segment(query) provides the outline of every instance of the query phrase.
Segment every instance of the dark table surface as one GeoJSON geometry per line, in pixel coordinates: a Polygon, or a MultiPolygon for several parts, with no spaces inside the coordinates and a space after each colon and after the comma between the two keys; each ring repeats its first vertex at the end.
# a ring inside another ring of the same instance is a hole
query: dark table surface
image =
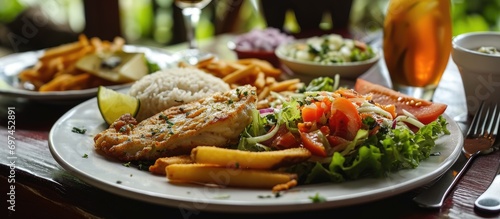
{"type": "MultiPolygon", "coordinates": [[[[478,157],[445,201],[444,205],[439,209],[424,209],[417,206],[411,199],[429,185],[378,200],[350,206],[310,211],[264,214],[257,212],[231,213],[207,211],[200,209],[184,209],[176,207],[158,205],[129,198],[91,186],[61,167],[52,156],[49,150],[48,136],[52,125],[66,112],[84,100],[63,104],[0,96],[0,158],[0,189],[4,199],[2,203],[3,215],[13,218],[149,218],[156,216],[167,218],[233,218],[280,217],[344,218],[500,218],[499,214],[485,214],[474,209],[474,201],[487,187],[493,178],[500,159],[500,152],[478,157]],[[15,147],[12,151],[8,145],[9,132],[8,121],[12,121],[8,116],[9,108],[14,108],[15,114],[15,147]],[[15,212],[7,209],[15,204],[15,212]]],[[[455,120],[463,131],[467,126],[468,120],[463,87],[457,67],[450,58],[448,67],[436,92],[434,101],[448,104],[446,114],[455,120]]],[[[203,49],[215,52],[223,58],[234,58],[234,55],[227,51],[225,44],[227,37],[222,36],[205,43],[203,49]]],[[[379,64],[361,77],[370,81],[388,86],[389,82],[382,59],[379,64]]]]}

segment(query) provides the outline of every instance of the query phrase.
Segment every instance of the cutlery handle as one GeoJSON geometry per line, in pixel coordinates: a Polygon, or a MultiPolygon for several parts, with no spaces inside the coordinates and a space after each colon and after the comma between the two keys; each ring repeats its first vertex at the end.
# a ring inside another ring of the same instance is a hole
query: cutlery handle
{"type": "Polygon", "coordinates": [[[500,172],[494,179],[486,191],[478,197],[478,198],[475,202],[475,207],[482,210],[489,211],[500,211],[500,172]]]}
{"type": "MultiPolygon", "coordinates": [[[[442,205],[445,199],[471,164],[473,159],[479,154],[477,153],[469,157],[460,169],[459,173],[455,177],[454,172],[457,168],[451,168],[446,171],[438,180],[427,189],[423,191],[413,199],[420,207],[427,208],[440,208],[442,205]]],[[[458,162],[455,164],[460,164],[463,162],[458,162]]]]}

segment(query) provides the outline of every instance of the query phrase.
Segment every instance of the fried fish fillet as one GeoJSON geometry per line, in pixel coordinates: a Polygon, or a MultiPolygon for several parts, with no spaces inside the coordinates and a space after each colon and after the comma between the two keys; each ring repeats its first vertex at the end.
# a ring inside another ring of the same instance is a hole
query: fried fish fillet
{"type": "Polygon", "coordinates": [[[237,142],[240,134],[251,121],[251,111],[256,108],[257,97],[255,87],[245,85],[223,93],[218,93],[194,102],[172,107],[138,123],[131,115],[126,114],[111,124],[109,128],[94,136],[94,146],[96,150],[104,152],[104,154],[122,161],[145,160],[154,160],[161,157],[189,154],[192,148],[202,145],[208,145],[220,147],[225,147],[230,144],[237,142]]]}

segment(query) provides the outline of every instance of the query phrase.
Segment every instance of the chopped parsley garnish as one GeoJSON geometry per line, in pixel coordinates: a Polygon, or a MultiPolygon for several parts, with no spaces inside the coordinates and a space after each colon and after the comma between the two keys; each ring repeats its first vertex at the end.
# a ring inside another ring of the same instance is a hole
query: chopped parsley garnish
{"type": "Polygon", "coordinates": [[[127,129],[126,126],[122,126],[119,130],[119,132],[123,133],[126,132],[127,129]]]}
{"type": "Polygon", "coordinates": [[[158,64],[151,61],[146,58],[146,60],[145,61],[148,69],[148,73],[154,73],[162,69],[160,67],[158,64]]]}
{"type": "Polygon", "coordinates": [[[313,196],[309,196],[308,198],[312,200],[313,203],[317,203],[326,202],[326,199],[323,197],[318,194],[320,193],[317,193],[313,196]]]}
{"type": "Polygon", "coordinates": [[[85,154],[81,157],[84,158],[88,158],[88,154],[85,154]]]}
{"type": "Polygon", "coordinates": [[[160,113],[159,118],[164,120],[167,121],[168,121],[168,117],[166,115],[162,114],[161,115],[160,113]]]}
{"type": "Polygon", "coordinates": [[[260,195],[257,197],[263,199],[268,198],[278,198],[282,196],[281,192],[278,192],[274,193],[274,195],[260,195]]]}
{"type": "Polygon", "coordinates": [[[441,152],[433,152],[435,153],[430,153],[430,156],[441,156],[441,152]]]}
{"type": "Polygon", "coordinates": [[[140,170],[145,170],[146,168],[146,167],[143,163],[139,163],[137,168],[140,170]]]}
{"type": "Polygon", "coordinates": [[[73,127],[72,130],[72,132],[79,134],[84,134],[86,133],[86,129],[85,128],[81,128],[73,127]]]}
{"type": "Polygon", "coordinates": [[[155,162],[153,161],[130,161],[126,163],[121,164],[126,167],[135,167],[140,170],[150,171],[149,170],[149,166],[150,166],[155,162]]]}

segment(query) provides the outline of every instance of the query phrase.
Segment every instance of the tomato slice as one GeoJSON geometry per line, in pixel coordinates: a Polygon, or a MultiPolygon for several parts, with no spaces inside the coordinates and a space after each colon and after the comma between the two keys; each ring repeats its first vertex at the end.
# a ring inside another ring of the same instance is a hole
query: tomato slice
{"type": "Polygon", "coordinates": [[[314,104],[310,104],[304,106],[301,111],[302,115],[302,118],[304,122],[316,122],[317,118],[317,112],[318,110],[316,105],[314,104]]]}
{"type": "Polygon", "coordinates": [[[329,127],[331,131],[331,135],[338,136],[344,138],[348,135],[347,124],[349,121],[348,117],[341,111],[339,110],[333,110],[332,113],[331,117],[329,119],[329,127]]]}
{"type": "Polygon", "coordinates": [[[331,136],[327,136],[327,139],[330,144],[332,148],[334,148],[339,145],[347,144],[349,141],[341,137],[337,136],[329,135],[331,136]]]}
{"type": "Polygon", "coordinates": [[[329,101],[324,100],[326,101],[322,101],[314,102],[304,106],[302,109],[302,118],[304,122],[318,122],[322,123],[322,122],[326,121],[326,115],[329,111],[330,107],[330,105],[329,101]]]}
{"type": "Polygon", "coordinates": [[[325,145],[324,145],[322,140],[320,134],[322,134],[318,129],[317,131],[309,132],[300,132],[301,139],[303,146],[307,149],[314,155],[325,157],[327,156],[327,151],[325,145]]]}
{"type": "Polygon", "coordinates": [[[281,149],[292,148],[301,146],[300,145],[300,137],[295,135],[287,129],[286,125],[282,125],[279,127],[273,127],[274,130],[274,128],[278,128],[278,130],[276,134],[271,138],[261,143],[263,144],[274,148],[281,149]]]}
{"type": "Polygon", "coordinates": [[[377,103],[386,105],[391,104],[395,105],[397,114],[401,116],[403,109],[414,115],[421,123],[427,124],[431,122],[436,120],[439,116],[443,114],[447,107],[447,105],[445,104],[428,101],[412,97],[393,90],[384,86],[372,83],[362,79],[357,79],[354,89],[361,94],[372,94],[372,100],[377,103]]]}
{"type": "Polygon", "coordinates": [[[329,119],[329,124],[331,131],[332,135],[338,136],[343,138],[347,140],[353,140],[362,125],[362,121],[357,109],[351,101],[343,97],[337,97],[332,103],[332,110],[331,115],[329,119]]]}
{"type": "Polygon", "coordinates": [[[295,136],[294,134],[289,131],[285,133],[280,135],[273,141],[272,146],[273,146],[279,149],[283,149],[299,147],[300,146],[300,142],[299,141],[295,136]]]}

